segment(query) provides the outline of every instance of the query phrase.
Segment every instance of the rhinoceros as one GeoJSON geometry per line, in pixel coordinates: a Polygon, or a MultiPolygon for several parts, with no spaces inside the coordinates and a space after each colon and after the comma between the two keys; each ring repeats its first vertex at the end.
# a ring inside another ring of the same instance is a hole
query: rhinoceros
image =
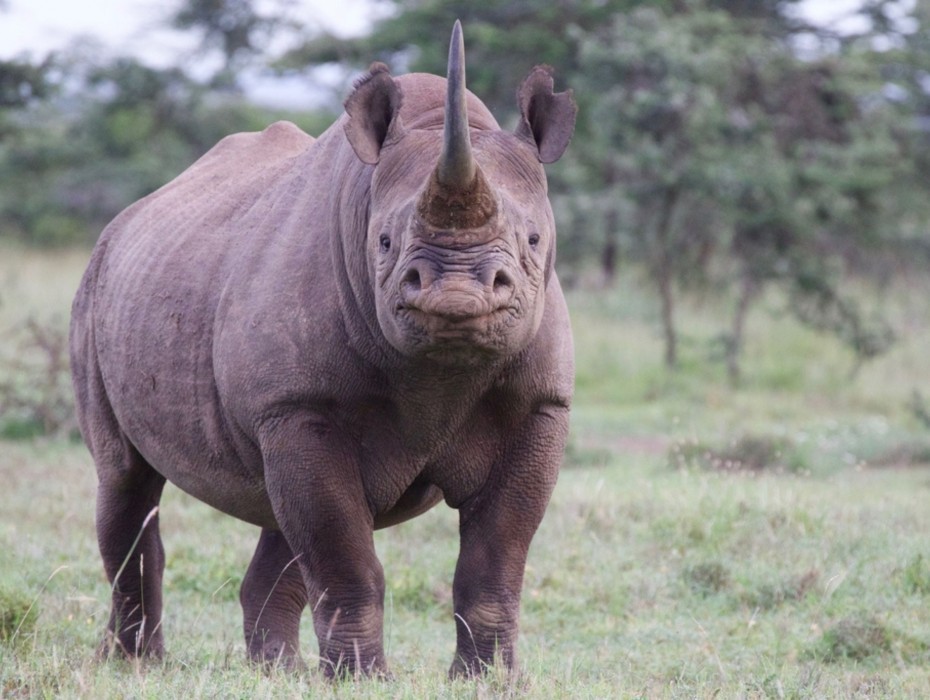
{"type": "Polygon", "coordinates": [[[174,180],[116,216],[99,238],[72,307],[71,358],[80,427],[97,469],[96,532],[105,571],[112,586],[112,608],[101,652],[158,657],[163,653],[162,582],[165,559],[159,531],[158,505],[166,480],[210,506],[261,528],[260,537],[240,590],[247,654],[254,663],[302,667],[297,634],[303,609],[311,607],[322,672],[328,675],[388,673],[382,642],[385,581],[372,532],[421,514],[442,501],[459,512],[459,554],[452,587],[457,641],[451,675],[473,675],[495,662],[513,668],[526,554],[554,488],[566,439],[573,386],[573,349],[566,305],[554,269],[555,229],[543,166],[560,158],[573,133],[576,110],[571,91],[555,93],[551,68],[537,65],[516,91],[521,116],[514,132],[503,131],[483,103],[466,89],[461,26],[455,23],[446,78],[421,73],[394,77],[378,62],[354,86],[341,117],[316,140],[284,121],[261,132],[228,136],[174,180]]]}

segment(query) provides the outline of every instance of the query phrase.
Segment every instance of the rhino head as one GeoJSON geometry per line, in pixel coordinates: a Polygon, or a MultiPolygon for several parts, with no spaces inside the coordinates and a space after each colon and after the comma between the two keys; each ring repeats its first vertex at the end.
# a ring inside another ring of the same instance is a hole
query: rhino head
{"type": "Polygon", "coordinates": [[[537,66],[522,83],[517,95],[522,120],[514,133],[501,131],[482,103],[465,90],[464,42],[458,21],[452,33],[446,82],[436,78],[424,88],[424,76],[411,86],[418,91],[440,84],[445,93],[445,109],[419,114],[402,110],[404,83],[391,77],[383,64],[376,64],[345,103],[350,118],[344,131],[360,160],[374,166],[367,244],[367,260],[379,326],[388,342],[404,355],[457,364],[511,356],[522,351],[536,334],[543,317],[545,293],[554,262],[555,228],[542,164],[557,161],[567,146],[574,128],[576,107],[570,92],[554,94],[550,68],[537,66]]]}

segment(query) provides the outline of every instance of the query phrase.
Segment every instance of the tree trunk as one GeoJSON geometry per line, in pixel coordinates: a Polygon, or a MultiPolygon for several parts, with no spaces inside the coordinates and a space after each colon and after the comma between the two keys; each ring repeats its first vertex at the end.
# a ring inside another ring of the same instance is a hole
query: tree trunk
{"type": "Polygon", "coordinates": [[[729,382],[732,387],[738,387],[741,381],[741,360],[743,347],[746,319],[752,302],[759,292],[759,283],[752,276],[748,270],[744,270],[742,277],[740,292],[726,348],[726,363],[729,382]]]}
{"type": "Polygon", "coordinates": [[[615,209],[611,209],[606,213],[605,220],[605,241],[601,256],[601,267],[603,275],[603,282],[606,287],[612,287],[616,278],[617,256],[617,231],[619,227],[619,212],[615,209]]]}
{"type": "Polygon", "coordinates": [[[657,250],[654,262],[653,272],[658,288],[661,304],[661,319],[665,344],[664,360],[667,368],[674,369],[678,364],[678,342],[674,304],[674,261],[670,238],[673,215],[680,193],[676,184],[665,189],[661,202],[656,229],[657,250]]]}

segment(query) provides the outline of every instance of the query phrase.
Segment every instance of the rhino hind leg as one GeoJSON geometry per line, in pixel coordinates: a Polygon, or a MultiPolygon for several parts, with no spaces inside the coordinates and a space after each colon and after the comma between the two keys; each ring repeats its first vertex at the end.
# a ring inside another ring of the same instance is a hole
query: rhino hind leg
{"type": "Polygon", "coordinates": [[[308,603],[307,590],[298,563],[281,531],[263,530],[240,591],[240,602],[242,606],[245,639],[250,661],[269,668],[277,666],[290,670],[301,670],[306,668],[299,651],[299,627],[301,616],[308,603]]]}
{"type": "Polygon", "coordinates": [[[161,657],[164,650],[162,627],[162,580],[165,562],[164,551],[159,531],[158,506],[165,479],[147,464],[134,448],[124,440],[123,461],[113,472],[120,476],[114,480],[101,477],[97,492],[97,529],[98,543],[112,594],[112,607],[106,635],[99,651],[106,658],[118,652],[130,657],[161,657]]]}

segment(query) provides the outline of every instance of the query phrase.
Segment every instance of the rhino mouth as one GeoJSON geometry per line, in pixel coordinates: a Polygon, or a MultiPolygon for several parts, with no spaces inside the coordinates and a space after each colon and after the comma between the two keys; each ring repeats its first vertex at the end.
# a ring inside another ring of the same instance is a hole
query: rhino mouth
{"type": "Polygon", "coordinates": [[[435,335],[479,333],[494,327],[505,325],[517,316],[517,310],[514,306],[501,307],[496,309],[474,313],[450,312],[445,313],[427,310],[414,306],[400,304],[397,309],[398,314],[435,335]]]}
{"type": "Polygon", "coordinates": [[[517,307],[512,305],[471,313],[456,311],[440,312],[406,304],[399,304],[396,309],[398,318],[406,328],[408,336],[413,343],[421,349],[433,348],[444,351],[456,349],[485,351],[495,353],[505,348],[509,328],[515,324],[519,315],[517,307]]]}

